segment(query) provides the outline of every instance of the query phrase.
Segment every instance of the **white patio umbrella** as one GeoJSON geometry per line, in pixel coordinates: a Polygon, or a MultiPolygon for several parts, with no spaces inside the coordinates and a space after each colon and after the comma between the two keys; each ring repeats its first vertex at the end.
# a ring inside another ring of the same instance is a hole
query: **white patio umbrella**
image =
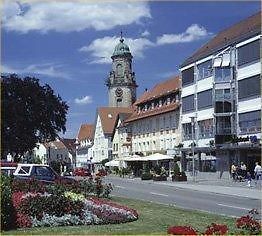
{"type": "Polygon", "coordinates": [[[158,153],[154,153],[156,154],[152,154],[143,158],[145,158],[145,160],[152,161],[165,160],[169,160],[173,159],[173,157],[166,155],[158,153]]]}
{"type": "Polygon", "coordinates": [[[120,161],[116,160],[112,160],[110,161],[105,163],[105,166],[111,167],[115,167],[113,166],[118,167],[120,166],[120,161]]]}

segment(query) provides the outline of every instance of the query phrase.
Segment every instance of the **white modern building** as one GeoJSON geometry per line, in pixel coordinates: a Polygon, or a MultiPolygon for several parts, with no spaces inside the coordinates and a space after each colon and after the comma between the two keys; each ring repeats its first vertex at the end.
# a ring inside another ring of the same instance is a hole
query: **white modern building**
{"type": "Polygon", "coordinates": [[[260,50],[261,26],[261,12],[260,12],[224,30],[219,33],[190,57],[181,65],[182,81],[182,91],[181,95],[182,101],[181,119],[183,142],[183,169],[189,168],[192,159],[193,149],[196,154],[195,160],[197,169],[204,171],[218,169],[221,174],[225,171],[229,171],[229,167],[232,162],[239,163],[243,160],[247,165],[249,170],[253,170],[254,162],[261,160],[261,73],[260,50]],[[204,162],[202,156],[209,156],[211,161],[204,162]]]}

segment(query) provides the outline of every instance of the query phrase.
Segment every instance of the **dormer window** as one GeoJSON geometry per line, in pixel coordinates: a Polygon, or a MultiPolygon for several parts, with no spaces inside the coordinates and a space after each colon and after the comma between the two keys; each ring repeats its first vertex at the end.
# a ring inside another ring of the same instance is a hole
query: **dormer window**
{"type": "Polygon", "coordinates": [[[168,97],[167,100],[167,105],[169,105],[171,101],[170,97],[168,97]]]}
{"type": "Polygon", "coordinates": [[[151,103],[151,108],[154,109],[154,102],[151,103]]]}
{"type": "Polygon", "coordinates": [[[162,100],[160,98],[159,103],[159,107],[163,106],[162,105],[162,100]]]}

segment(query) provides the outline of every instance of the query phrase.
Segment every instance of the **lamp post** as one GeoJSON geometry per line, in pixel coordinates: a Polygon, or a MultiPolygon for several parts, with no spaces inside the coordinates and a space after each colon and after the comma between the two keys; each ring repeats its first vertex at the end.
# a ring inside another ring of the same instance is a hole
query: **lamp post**
{"type": "Polygon", "coordinates": [[[193,117],[190,117],[191,121],[191,125],[192,139],[192,147],[191,145],[192,151],[192,161],[193,167],[192,165],[193,173],[193,180],[195,183],[195,159],[194,154],[195,156],[194,150],[195,152],[194,148],[195,140],[195,121],[196,117],[195,116],[191,116],[193,117]]]}

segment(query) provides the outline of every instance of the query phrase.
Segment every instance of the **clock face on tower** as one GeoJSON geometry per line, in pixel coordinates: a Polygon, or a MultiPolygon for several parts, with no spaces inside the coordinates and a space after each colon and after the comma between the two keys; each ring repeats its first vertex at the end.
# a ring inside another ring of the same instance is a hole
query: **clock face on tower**
{"type": "Polygon", "coordinates": [[[116,96],[118,97],[122,97],[123,93],[123,90],[122,89],[118,87],[115,91],[116,96]]]}

